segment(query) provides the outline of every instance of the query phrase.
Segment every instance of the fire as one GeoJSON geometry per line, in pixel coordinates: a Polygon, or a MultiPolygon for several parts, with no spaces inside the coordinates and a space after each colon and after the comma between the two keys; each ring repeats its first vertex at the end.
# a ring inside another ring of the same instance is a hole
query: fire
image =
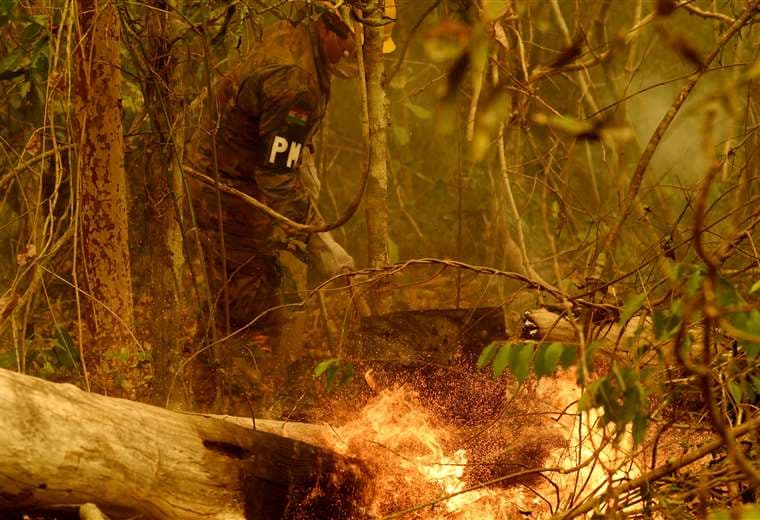
{"type": "Polygon", "coordinates": [[[577,405],[581,395],[581,390],[576,383],[575,371],[571,370],[545,382],[546,389],[555,396],[555,403],[564,407],[564,412],[556,422],[556,426],[567,441],[567,446],[554,451],[546,465],[558,467],[568,473],[556,475],[553,479],[563,492],[565,506],[571,498],[576,504],[580,498],[602,493],[606,488],[606,484],[636,477],[641,473],[630,461],[634,459],[632,452],[632,437],[626,434],[614,444],[611,428],[601,427],[601,414],[597,409],[579,413],[577,405]]]}
{"type": "MultiPolygon", "coordinates": [[[[428,410],[416,392],[404,386],[384,390],[365,406],[356,419],[336,429],[338,439],[335,449],[341,453],[361,458],[374,470],[372,496],[366,499],[369,515],[379,518],[396,514],[405,518],[483,520],[518,517],[539,519],[548,517],[571,504],[571,497],[580,498],[603,492],[608,482],[626,476],[620,462],[630,458],[623,446],[615,447],[607,442],[609,435],[598,426],[595,413],[578,414],[574,407],[581,394],[572,374],[563,374],[551,379],[540,380],[531,390],[530,398],[554,413],[536,414],[539,429],[549,430],[562,439],[562,446],[550,451],[543,465],[556,469],[530,485],[515,483],[511,487],[481,486],[467,474],[467,468],[480,463],[462,445],[461,431],[456,427],[445,424],[428,410]]],[[[503,473],[516,473],[520,469],[511,468],[503,473]]],[[[494,453],[503,447],[493,446],[494,453]]]]}
{"type": "Polygon", "coordinates": [[[420,403],[415,392],[403,387],[384,391],[365,407],[358,419],[336,430],[341,440],[335,448],[340,452],[360,457],[378,468],[378,479],[370,509],[371,515],[382,516],[417,505],[435,501],[449,495],[453,496],[419,512],[417,518],[438,519],[484,520],[508,517],[516,513],[523,499],[521,491],[490,489],[486,488],[465,492],[469,485],[463,478],[468,462],[466,451],[459,448],[448,453],[445,447],[452,439],[451,431],[437,421],[420,403]]]}

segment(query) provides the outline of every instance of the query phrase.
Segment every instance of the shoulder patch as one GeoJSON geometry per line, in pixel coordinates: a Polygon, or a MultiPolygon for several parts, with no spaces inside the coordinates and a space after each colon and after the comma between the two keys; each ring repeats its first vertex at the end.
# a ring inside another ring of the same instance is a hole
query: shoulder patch
{"type": "Polygon", "coordinates": [[[306,126],[309,118],[309,112],[301,108],[293,108],[288,111],[287,118],[288,123],[297,125],[302,126],[306,126]]]}

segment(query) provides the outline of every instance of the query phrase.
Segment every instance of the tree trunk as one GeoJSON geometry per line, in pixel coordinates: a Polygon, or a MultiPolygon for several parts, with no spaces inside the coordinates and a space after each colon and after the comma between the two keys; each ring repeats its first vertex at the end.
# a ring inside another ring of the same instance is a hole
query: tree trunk
{"type": "MultiPolygon", "coordinates": [[[[369,266],[380,267],[388,264],[387,154],[387,133],[388,119],[384,86],[384,65],[382,52],[384,36],[384,28],[364,25],[365,40],[363,46],[364,71],[367,89],[367,108],[369,132],[369,176],[366,191],[366,211],[369,266]]],[[[383,287],[377,287],[378,297],[372,299],[375,313],[387,312],[387,299],[384,295],[383,287]]],[[[382,18],[382,1],[374,2],[364,13],[367,18],[382,18]]]]}
{"type": "Polygon", "coordinates": [[[81,33],[76,54],[76,83],[75,110],[78,126],[78,189],[82,260],[81,272],[85,281],[87,317],[88,345],[83,350],[85,362],[91,376],[90,381],[94,389],[113,395],[135,395],[136,385],[137,347],[130,334],[133,324],[133,309],[128,239],[126,184],[123,150],[122,115],[120,88],[121,81],[119,52],[120,28],[115,5],[97,0],[78,0],[77,5],[81,33]]]}
{"type": "Polygon", "coordinates": [[[320,426],[256,420],[257,431],[210,416],[177,413],[136,402],[84,392],[71,385],[57,384],[0,369],[0,416],[4,417],[0,437],[0,512],[67,504],[94,503],[112,519],[140,515],[161,519],[304,518],[360,518],[352,508],[359,474],[358,463],[303,441],[328,443],[328,432],[320,426]]]}
{"type": "Polygon", "coordinates": [[[182,193],[180,174],[175,155],[181,151],[179,129],[172,131],[170,121],[174,119],[176,105],[172,101],[169,87],[172,83],[174,61],[171,52],[168,30],[168,7],[164,1],[159,1],[146,14],[147,41],[144,41],[147,57],[146,69],[150,71],[144,90],[146,109],[150,117],[153,141],[148,143],[148,157],[145,174],[148,225],[147,244],[149,259],[149,282],[152,310],[146,317],[152,346],[153,373],[151,399],[155,404],[182,403],[181,395],[168,396],[169,384],[179,365],[182,329],[189,312],[182,289],[182,271],[185,262],[177,201],[177,195],[182,193]]]}

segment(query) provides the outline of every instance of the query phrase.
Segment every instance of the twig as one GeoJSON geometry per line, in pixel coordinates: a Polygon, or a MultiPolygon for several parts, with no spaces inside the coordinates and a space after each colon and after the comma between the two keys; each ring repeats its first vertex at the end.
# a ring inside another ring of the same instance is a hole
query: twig
{"type": "Polygon", "coordinates": [[[722,13],[703,10],[696,6],[689,4],[683,6],[685,10],[692,14],[705,18],[710,18],[719,20],[730,24],[735,22],[735,19],[727,15],[722,13]]]}

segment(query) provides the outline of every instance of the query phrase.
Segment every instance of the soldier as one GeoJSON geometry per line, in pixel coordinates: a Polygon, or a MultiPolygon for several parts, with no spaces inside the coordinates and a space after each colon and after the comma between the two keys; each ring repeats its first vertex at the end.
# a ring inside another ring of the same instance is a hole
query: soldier
{"type": "MultiPolygon", "coordinates": [[[[285,250],[328,276],[353,267],[353,259],[326,233],[311,235],[293,231],[234,195],[221,193],[222,222],[226,264],[224,273],[220,244],[217,192],[213,184],[192,175],[193,170],[213,179],[218,171],[219,182],[247,194],[294,221],[312,224],[322,223],[316,208],[319,184],[311,155],[312,139],[325,113],[329,98],[331,76],[347,77],[357,71],[355,39],[348,25],[335,12],[327,11],[314,22],[305,21],[295,25],[287,20],[266,28],[249,56],[213,85],[213,113],[206,113],[192,139],[193,147],[187,154],[190,191],[207,264],[211,294],[215,298],[217,327],[223,332],[244,327],[266,310],[283,303],[283,259],[285,250]],[[223,293],[225,282],[229,298],[228,317],[223,293]]],[[[283,321],[283,312],[270,312],[252,326],[262,347],[277,349],[283,321]]]]}

